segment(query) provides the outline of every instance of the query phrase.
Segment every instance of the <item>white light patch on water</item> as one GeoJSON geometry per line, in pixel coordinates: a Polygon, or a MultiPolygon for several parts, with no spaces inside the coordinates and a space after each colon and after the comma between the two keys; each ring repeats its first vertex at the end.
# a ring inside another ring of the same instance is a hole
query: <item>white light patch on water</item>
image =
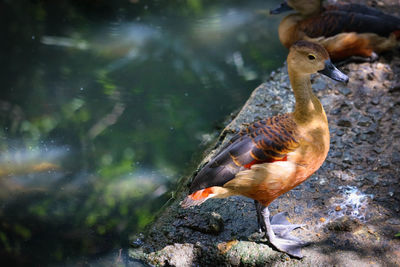
{"type": "Polygon", "coordinates": [[[334,198],[328,214],[330,220],[340,217],[345,216],[349,216],[354,217],[362,221],[366,220],[365,219],[366,213],[368,209],[368,203],[370,199],[373,199],[374,195],[372,194],[366,194],[360,191],[357,187],[353,186],[338,186],[340,196],[334,198]]]}

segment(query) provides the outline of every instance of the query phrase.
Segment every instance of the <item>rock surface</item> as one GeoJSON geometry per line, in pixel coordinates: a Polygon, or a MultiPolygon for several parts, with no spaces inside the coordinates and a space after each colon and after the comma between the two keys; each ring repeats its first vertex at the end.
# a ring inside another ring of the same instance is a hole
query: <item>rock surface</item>
{"type": "MultiPolygon", "coordinates": [[[[349,64],[341,68],[350,78],[348,85],[340,84],[320,75],[313,76],[312,80],[314,91],[321,101],[327,113],[331,132],[331,149],[323,166],[304,183],[276,200],[270,206],[271,214],[287,211],[292,222],[306,225],[293,233],[310,242],[310,246],[303,248],[304,259],[298,260],[270,248],[262,237],[257,232],[257,223],[253,201],[243,197],[234,197],[208,200],[200,206],[184,210],[178,205],[187,193],[187,185],[192,177],[184,181],[171,204],[162,211],[155,222],[148,229],[146,234],[130,252],[131,258],[151,265],[171,266],[400,266],[400,239],[394,236],[400,229],[400,51],[395,51],[381,56],[375,63],[349,64]]],[[[271,74],[270,80],[258,87],[233,121],[224,129],[214,149],[204,160],[203,164],[236,132],[245,125],[261,118],[291,111],[294,103],[286,68],[284,67],[271,74]]]]}

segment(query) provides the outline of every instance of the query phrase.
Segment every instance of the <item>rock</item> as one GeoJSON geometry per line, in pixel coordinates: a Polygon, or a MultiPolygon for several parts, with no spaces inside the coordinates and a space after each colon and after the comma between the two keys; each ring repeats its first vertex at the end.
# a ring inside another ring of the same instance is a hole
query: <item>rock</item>
{"type": "Polygon", "coordinates": [[[369,126],[372,122],[370,118],[365,116],[362,116],[358,118],[358,120],[357,125],[362,126],[369,126]]]}
{"type": "Polygon", "coordinates": [[[304,212],[304,208],[301,206],[296,206],[294,207],[294,211],[296,214],[300,214],[304,212]]]}
{"type": "Polygon", "coordinates": [[[339,129],[338,128],[335,132],[337,136],[343,136],[344,132],[343,130],[339,129]]]}
{"type": "Polygon", "coordinates": [[[400,219],[396,218],[391,218],[385,221],[388,222],[386,223],[393,225],[400,225],[400,219]]]}
{"type": "Polygon", "coordinates": [[[377,105],[380,103],[380,98],[378,97],[374,97],[371,101],[372,104],[377,105]]]}
{"type": "Polygon", "coordinates": [[[341,109],[339,108],[335,108],[337,109],[332,109],[330,112],[331,115],[337,115],[341,113],[341,109]]]}
{"type": "Polygon", "coordinates": [[[353,232],[358,229],[361,225],[361,223],[358,219],[347,216],[343,216],[338,219],[327,224],[326,228],[333,231],[346,232],[353,232]]]}
{"type": "Polygon", "coordinates": [[[391,93],[395,92],[400,91],[400,83],[398,83],[396,84],[391,87],[390,88],[390,92],[393,92],[391,93]]]}
{"type": "Polygon", "coordinates": [[[182,226],[187,227],[200,232],[210,234],[216,234],[220,233],[223,229],[224,223],[222,218],[221,215],[215,212],[210,212],[212,213],[206,213],[192,214],[188,220],[182,224],[179,225],[182,226]]]}
{"type": "Polygon", "coordinates": [[[345,96],[347,96],[351,94],[351,90],[347,87],[339,87],[339,92],[345,96]]]}
{"type": "Polygon", "coordinates": [[[199,253],[199,249],[192,244],[183,244],[177,244],[169,245],[159,251],[146,254],[141,251],[137,250],[130,250],[130,256],[134,258],[139,258],[143,260],[147,261],[151,264],[157,266],[191,266],[195,261],[199,253]]]}
{"type": "MultiPolygon", "coordinates": [[[[379,166],[382,168],[387,168],[391,166],[389,162],[387,160],[383,159],[384,160],[380,159],[379,162],[379,166]]],[[[385,184],[384,182],[383,185],[385,184]]]]}
{"type": "Polygon", "coordinates": [[[399,152],[396,151],[392,153],[392,155],[391,160],[392,164],[400,164],[400,152],[399,152]]]}
{"type": "Polygon", "coordinates": [[[326,84],[322,79],[318,79],[312,84],[312,88],[316,91],[321,91],[326,89],[326,84]]]}
{"type": "Polygon", "coordinates": [[[345,163],[349,164],[353,164],[353,158],[350,153],[351,152],[347,151],[345,152],[344,152],[342,161],[345,163]]]}
{"type": "Polygon", "coordinates": [[[144,240],[144,235],[141,233],[137,234],[139,235],[133,237],[131,242],[131,246],[135,248],[139,248],[139,247],[143,246],[144,243],[143,238],[144,240]]]}
{"type": "Polygon", "coordinates": [[[374,151],[378,154],[382,153],[383,152],[383,148],[378,146],[376,146],[373,148],[373,152],[374,151]]]}
{"type": "Polygon", "coordinates": [[[367,158],[367,164],[371,165],[372,164],[376,161],[377,157],[374,155],[368,155],[367,158]]]}
{"type": "Polygon", "coordinates": [[[366,179],[373,183],[375,185],[377,185],[379,182],[380,175],[377,173],[369,173],[366,177],[366,179]]]}
{"type": "Polygon", "coordinates": [[[351,127],[352,125],[351,121],[349,119],[345,118],[341,118],[337,121],[337,125],[339,126],[346,127],[351,127]]]}
{"type": "Polygon", "coordinates": [[[299,190],[292,190],[291,192],[296,199],[299,200],[302,198],[302,192],[299,190]]]}
{"type": "Polygon", "coordinates": [[[343,154],[341,151],[334,150],[330,150],[329,153],[330,156],[328,157],[337,158],[341,158],[343,154]]]}

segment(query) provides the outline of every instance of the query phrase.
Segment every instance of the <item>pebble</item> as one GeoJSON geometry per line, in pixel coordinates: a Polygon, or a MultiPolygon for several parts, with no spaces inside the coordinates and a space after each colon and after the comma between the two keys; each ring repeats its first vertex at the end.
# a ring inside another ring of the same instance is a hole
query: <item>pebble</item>
{"type": "Polygon", "coordinates": [[[364,156],[357,153],[358,154],[355,154],[353,158],[354,158],[354,161],[358,162],[362,162],[364,160],[364,156]]]}
{"type": "Polygon", "coordinates": [[[295,199],[300,200],[302,197],[302,192],[299,190],[292,190],[292,194],[294,195],[295,199]]]}
{"type": "Polygon", "coordinates": [[[351,90],[349,88],[345,87],[340,87],[339,90],[339,92],[345,96],[349,96],[347,95],[351,94],[351,90]]]}
{"type": "Polygon", "coordinates": [[[396,151],[392,153],[392,157],[391,160],[392,164],[399,164],[400,162],[400,152],[399,152],[396,151]]]}
{"type": "Polygon", "coordinates": [[[354,102],[354,106],[358,109],[361,110],[364,105],[364,104],[361,100],[357,100],[354,102]]]}
{"type": "Polygon", "coordinates": [[[372,185],[377,185],[379,182],[380,175],[377,173],[369,173],[366,178],[368,180],[374,184],[372,185]]]}
{"type": "Polygon", "coordinates": [[[344,132],[343,130],[339,129],[336,130],[336,135],[339,136],[343,136],[344,132]]]}
{"type": "Polygon", "coordinates": [[[372,104],[377,105],[380,103],[380,98],[378,97],[374,97],[371,101],[372,104]]]}
{"type": "Polygon", "coordinates": [[[367,109],[368,114],[371,114],[373,116],[373,120],[376,122],[380,121],[382,118],[384,114],[382,111],[375,107],[371,107],[367,109]]]}
{"type": "Polygon", "coordinates": [[[389,91],[392,92],[400,91],[400,83],[399,83],[395,84],[395,85],[391,87],[389,91]]]}
{"type": "Polygon", "coordinates": [[[357,134],[360,133],[360,129],[357,127],[353,128],[352,127],[351,131],[357,134]]]}
{"type": "Polygon", "coordinates": [[[330,153],[330,157],[334,158],[338,158],[342,157],[343,153],[341,151],[333,150],[332,150],[328,153],[330,153]]]}
{"type": "Polygon", "coordinates": [[[359,137],[355,136],[353,139],[353,142],[357,144],[358,145],[362,143],[362,142],[359,137]]]}
{"type": "Polygon", "coordinates": [[[400,219],[396,218],[391,218],[387,220],[386,223],[394,225],[400,225],[400,219]]]}
{"type": "Polygon", "coordinates": [[[294,207],[294,212],[297,214],[302,214],[304,212],[304,208],[301,206],[298,205],[294,207]]]}
{"type": "Polygon", "coordinates": [[[332,109],[330,112],[331,115],[337,115],[341,113],[341,109],[339,108],[335,108],[337,109],[332,109]]]}
{"type": "Polygon", "coordinates": [[[375,75],[372,73],[368,73],[367,76],[368,81],[369,80],[373,80],[375,75]]]}
{"type": "Polygon", "coordinates": [[[391,166],[390,165],[388,161],[384,160],[380,160],[379,162],[379,166],[382,168],[386,168],[391,166]]]}
{"type": "Polygon", "coordinates": [[[348,164],[352,164],[353,162],[353,158],[350,153],[351,152],[346,151],[345,153],[344,151],[343,158],[343,162],[348,164]]]}
{"type": "Polygon", "coordinates": [[[312,84],[312,88],[316,91],[321,91],[326,89],[326,84],[323,80],[319,79],[312,84]]]}
{"type": "Polygon", "coordinates": [[[337,121],[337,125],[339,126],[346,127],[351,127],[352,125],[351,121],[349,119],[345,118],[341,118],[337,121]]]}
{"type": "Polygon", "coordinates": [[[365,134],[360,134],[359,137],[361,141],[365,141],[368,140],[368,136],[365,134]]]}
{"type": "Polygon", "coordinates": [[[346,181],[351,180],[351,176],[346,173],[342,173],[340,176],[340,178],[342,181],[346,181]]]}
{"type": "Polygon", "coordinates": [[[367,134],[372,135],[377,133],[378,127],[376,123],[372,123],[374,124],[371,124],[368,128],[364,130],[364,133],[367,134]]]}
{"type": "Polygon", "coordinates": [[[361,226],[361,225],[360,221],[354,218],[347,216],[343,216],[343,217],[331,222],[327,225],[327,229],[337,231],[351,232],[355,230],[361,226]]]}
{"type": "Polygon", "coordinates": [[[371,120],[370,118],[365,116],[362,116],[359,118],[358,119],[357,125],[362,126],[369,126],[371,124],[371,120]]]}
{"type": "Polygon", "coordinates": [[[376,156],[372,155],[370,155],[366,157],[367,161],[368,166],[369,165],[373,164],[376,160],[376,156]]]}
{"type": "Polygon", "coordinates": [[[344,147],[344,145],[340,139],[338,139],[336,143],[336,148],[339,149],[343,149],[344,147]]]}
{"type": "Polygon", "coordinates": [[[378,140],[378,136],[372,136],[368,138],[367,142],[370,144],[375,144],[378,140]]]}

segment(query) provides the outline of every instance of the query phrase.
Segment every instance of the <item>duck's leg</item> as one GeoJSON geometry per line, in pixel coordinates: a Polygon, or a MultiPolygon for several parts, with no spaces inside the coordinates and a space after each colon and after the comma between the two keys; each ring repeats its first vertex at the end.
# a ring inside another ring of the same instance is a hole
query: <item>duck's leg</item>
{"type": "Polygon", "coordinates": [[[266,230],[264,220],[262,214],[261,215],[262,205],[256,200],[254,200],[257,216],[258,227],[258,231],[259,233],[266,232],[266,230]]]}
{"type": "Polygon", "coordinates": [[[265,229],[266,234],[270,243],[277,249],[290,255],[295,257],[302,258],[301,248],[306,244],[296,237],[289,235],[291,231],[302,226],[303,225],[298,225],[290,224],[286,219],[285,213],[280,213],[274,216],[270,222],[270,214],[268,208],[264,206],[257,202],[256,204],[257,216],[259,218],[259,229],[265,229]]]}

